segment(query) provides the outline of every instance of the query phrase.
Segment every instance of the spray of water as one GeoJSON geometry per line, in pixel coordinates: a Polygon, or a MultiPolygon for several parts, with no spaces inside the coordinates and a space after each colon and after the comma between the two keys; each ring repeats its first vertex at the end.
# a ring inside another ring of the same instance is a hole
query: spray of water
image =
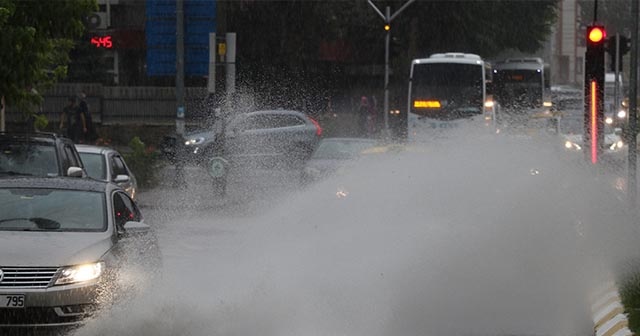
{"type": "MultiPolygon", "coordinates": [[[[264,193],[235,204],[232,211],[151,208],[146,217],[157,222],[163,258],[162,279],[151,285],[147,293],[128,303],[115,307],[77,331],[77,335],[513,335],[572,335],[592,333],[589,295],[606,274],[636,256],[630,245],[638,236],[609,174],[594,171],[567,158],[560,143],[475,134],[463,129],[449,137],[399,153],[372,154],[331,178],[301,190],[276,195],[264,193]]],[[[260,189],[255,181],[243,193],[260,189]]]]}

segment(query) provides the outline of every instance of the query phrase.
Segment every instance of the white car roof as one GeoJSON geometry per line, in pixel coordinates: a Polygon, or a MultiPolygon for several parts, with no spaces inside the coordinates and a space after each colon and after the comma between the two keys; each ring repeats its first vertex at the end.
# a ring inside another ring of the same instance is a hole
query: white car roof
{"type": "Polygon", "coordinates": [[[105,154],[111,152],[117,152],[116,150],[108,147],[100,146],[88,145],[76,144],[75,146],[78,152],[80,153],[101,154],[105,154]]]}

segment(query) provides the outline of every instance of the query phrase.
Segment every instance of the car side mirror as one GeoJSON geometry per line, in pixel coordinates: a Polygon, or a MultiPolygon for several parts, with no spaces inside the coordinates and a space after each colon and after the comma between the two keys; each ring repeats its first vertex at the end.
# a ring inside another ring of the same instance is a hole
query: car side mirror
{"type": "Polygon", "coordinates": [[[74,166],[70,167],[69,167],[67,171],[67,176],[72,177],[83,177],[84,175],[84,171],[82,168],[78,167],[72,167],[74,166]]]}
{"type": "Polygon", "coordinates": [[[131,180],[129,176],[128,175],[120,174],[122,175],[117,175],[114,180],[115,183],[126,183],[130,181],[131,180]]]}
{"type": "Polygon", "coordinates": [[[128,235],[145,234],[149,232],[150,230],[150,226],[144,223],[135,221],[129,221],[124,224],[123,228],[123,232],[118,232],[122,235],[128,235]]]}

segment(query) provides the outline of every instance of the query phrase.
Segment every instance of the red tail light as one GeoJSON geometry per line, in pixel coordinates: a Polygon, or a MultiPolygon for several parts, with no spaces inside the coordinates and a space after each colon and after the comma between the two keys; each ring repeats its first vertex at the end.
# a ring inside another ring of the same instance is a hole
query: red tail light
{"type": "Polygon", "coordinates": [[[320,137],[321,135],[322,137],[322,129],[320,125],[315,119],[311,118],[309,118],[311,122],[315,125],[316,129],[316,135],[320,137]]]}

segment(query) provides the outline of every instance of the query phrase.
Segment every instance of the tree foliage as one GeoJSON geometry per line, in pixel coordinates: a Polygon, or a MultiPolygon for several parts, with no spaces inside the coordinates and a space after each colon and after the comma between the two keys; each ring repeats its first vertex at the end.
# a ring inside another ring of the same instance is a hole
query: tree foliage
{"type": "MultiPolygon", "coordinates": [[[[266,90],[278,85],[279,81],[274,75],[287,76],[290,83],[300,83],[300,77],[307,75],[307,83],[329,86],[341,80],[343,85],[352,85],[354,76],[344,76],[351,69],[361,74],[358,85],[372,82],[373,74],[380,75],[380,66],[384,64],[385,46],[384,21],[365,0],[325,1],[294,0],[275,1],[244,0],[229,3],[227,31],[238,32],[238,64],[242,64],[252,78],[260,77],[263,82],[268,83],[266,90]],[[321,47],[323,43],[343,47],[346,58],[338,61],[328,61],[322,58],[321,47]],[[378,71],[369,71],[375,64],[378,71]]],[[[558,0],[515,1],[511,0],[491,0],[485,1],[463,0],[454,1],[432,0],[416,0],[391,23],[391,63],[393,71],[392,82],[406,76],[410,59],[427,56],[433,53],[452,51],[476,53],[488,58],[508,49],[530,52],[539,51],[549,35],[557,16],[558,0]]],[[[388,5],[392,14],[400,8],[407,0],[372,0],[383,13],[388,5]]]]}
{"type": "MultiPolygon", "coordinates": [[[[319,42],[323,40],[346,39],[353,52],[351,60],[355,62],[378,62],[382,59],[379,55],[384,51],[384,23],[366,1],[315,1],[296,0],[292,1],[239,1],[231,10],[230,30],[239,32],[239,36],[249,36],[249,45],[241,51],[249,59],[297,66],[317,59],[319,42]]],[[[526,52],[533,52],[540,49],[549,34],[557,16],[557,0],[518,1],[506,0],[472,1],[448,1],[418,0],[412,4],[392,22],[392,33],[401,48],[414,57],[436,52],[453,50],[478,53],[488,58],[506,49],[514,49],[526,52]]],[[[386,6],[390,6],[392,14],[407,1],[373,1],[383,12],[386,6]]]]}
{"type": "Polygon", "coordinates": [[[26,107],[41,102],[40,92],[48,87],[66,75],[69,58],[69,53],[73,46],[74,39],[80,36],[84,30],[83,19],[91,12],[97,10],[97,4],[95,0],[62,0],[50,1],[28,0],[0,0],[0,96],[5,96],[6,104],[26,107]]]}

